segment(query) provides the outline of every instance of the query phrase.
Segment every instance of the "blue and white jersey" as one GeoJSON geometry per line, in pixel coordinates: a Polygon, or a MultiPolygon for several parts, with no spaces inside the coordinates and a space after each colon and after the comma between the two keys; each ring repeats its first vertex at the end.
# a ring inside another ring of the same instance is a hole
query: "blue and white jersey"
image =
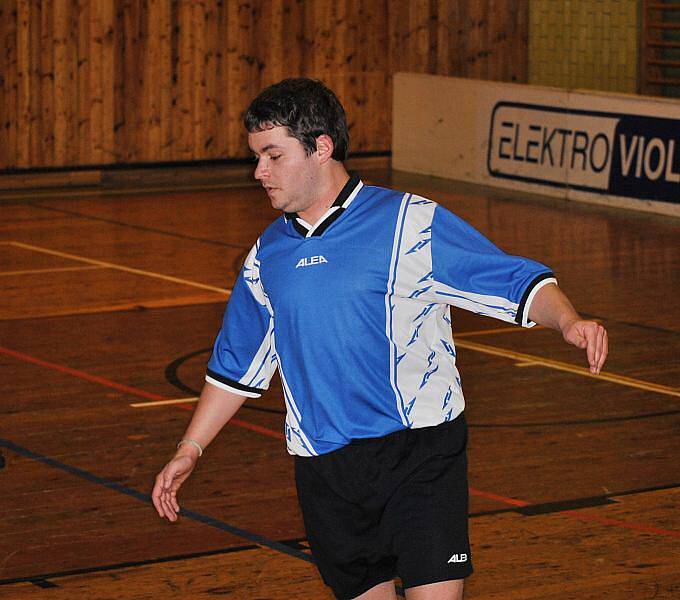
{"type": "Polygon", "coordinates": [[[249,397],[257,397],[266,389],[275,370],[279,370],[287,409],[285,431],[289,453],[304,456],[323,454],[342,447],[354,439],[380,437],[400,429],[432,426],[453,419],[463,411],[464,402],[451,327],[450,306],[530,327],[529,306],[539,287],[555,281],[548,267],[529,259],[505,254],[471,226],[431,200],[393,190],[363,185],[357,177],[351,178],[327,214],[313,227],[294,214],[283,215],[265,230],[249,254],[233,290],[205,377],[213,385],[249,397]]]}

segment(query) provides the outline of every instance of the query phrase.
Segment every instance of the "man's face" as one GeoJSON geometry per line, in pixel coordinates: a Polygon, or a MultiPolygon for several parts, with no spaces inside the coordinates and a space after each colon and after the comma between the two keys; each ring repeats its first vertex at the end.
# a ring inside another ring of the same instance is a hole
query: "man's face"
{"type": "Polygon", "coordinates": [[[274,208],[287,212],[303,212],[312,206],[316,200],[318,173],[318,163],[314,154],[307,156],[301,143],[289,135],[287,127],[276,126],[271,128],[248,134],[248,143],[256,158],[257,164],[254,175],[264,187],[274,208]]]}

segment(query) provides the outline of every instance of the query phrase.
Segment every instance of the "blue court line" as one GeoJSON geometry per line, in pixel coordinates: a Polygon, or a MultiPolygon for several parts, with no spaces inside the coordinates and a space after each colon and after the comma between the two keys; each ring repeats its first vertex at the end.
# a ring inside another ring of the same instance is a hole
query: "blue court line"
{"type": "MultiPolygon", "coordinates": [[[[46,456],[33,452],[8,440],[0,438],[0,446],[5,448],[15,453],[76,476],[87,481],[129,496],[147,504],[153,504],[150,495],[111,481],[76,467],[62,463],[46,456]]],[[[295,558],[314,564],[313,558],[308,554],[262,536],[239,528],[209,516],[184,508],[180,511],[182,516],[229,533],[252,542],[259,546],[268,548],[295,558]]]]}
{"type": "MultiPolygon", "coordinates": [[[[153,505],[150,495],[138,491],[106,479],[89,472],[31,451],[8,440],[0,438],[0,446],[5,448],[15,453],[76,476],[81,478],[91,483],[97,484],[132,497],[144,503],[153,505]]],[[[190,519],[227,532],[252,542],[259,546],[268,548],[286,555],[303,560],[308,563],[315,564],[312,556],[283,544],[239,528],[214,518],[186,509],[181,509],[181,515],[190,519]]],[[[395,585],[397,597],[404,597],[404,591],[401,586],[395,585]]]]}

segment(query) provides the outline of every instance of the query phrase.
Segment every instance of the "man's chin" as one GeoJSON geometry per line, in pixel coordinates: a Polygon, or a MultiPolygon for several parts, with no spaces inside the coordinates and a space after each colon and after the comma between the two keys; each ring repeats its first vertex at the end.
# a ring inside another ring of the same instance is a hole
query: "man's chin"
{"type": "Polygon", "coordinates": [[[276,210],[286,211],[286,207],[285,202],[280,199],[277,199],[271,196],[269,197],[271,206],[276,210]]]}
{"type": "Polygon", "coordinates": [[[279,210],[285,212],[294,212],[294,210],[290,209],[289,204],[286,199],[277,194],[278,190],[273,193],[268,193],[269,198],[271,205],[274,209],[279,210]]]}

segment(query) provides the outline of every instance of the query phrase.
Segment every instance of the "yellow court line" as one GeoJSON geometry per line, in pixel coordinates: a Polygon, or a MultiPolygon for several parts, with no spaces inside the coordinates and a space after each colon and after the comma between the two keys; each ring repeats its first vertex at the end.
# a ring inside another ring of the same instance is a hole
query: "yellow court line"
{"type": "Polygon", "coordinates": [[[479,352],[511,359],[525,363],[529,363],[576,374],[617,384],[673,396],[680,397],[680,391],[674,388],[602,371],[599,375],[592,375],[588,369],[534,355],[526,354],[463,340],[456,343],[457,346],[479,352]]]}
{"type": "Polygon", "coordinates": [[[41,312],[25,313],[26,314],[17,313],[10,315],[0,313],[0,321],[7,321],[81,315],[87,315],[136,310],[193,306],[218,303],[223,304],[225,300],[224,295],[218,295],[214,293],[207,293],[201,296],[181,296],[168,299],[146,300],[139,302],[127,302],[115,304],[88,306],[41,312]]]}
{"type": "MultiPolygon", "coordinates": [[[[598,379],[626,386],[673,396],[680,397],[680,391],[673,388],[602,371],[599,375],[592,375],[588,369],[534,355],[526,354],[458,339],[466,334],[458,334],[456,343],[458,347],[465,348],[479,352],[511,359],[524,363],[530,363],[558,370],[598,379]]],[[[230,289],[216,287],[149,271],[141,270],[61,252],[45,248],[13,241],[0,241],[0,244],[8,244],[14,246],[82,262],[173,282],[216,292],[227,295],[232,294],[230,289]]],[[[496,333],[509,331],[522,330],[514,328],[500,328],[496,330],[488,330],[483,333],[496,333]]],[[[467,334],[482,335],[481,331],[467,334]]]]}
{"type": "Polygon", "coordinates": [[[545,327],[538,325],[531,328],[522,327],[518,325],[514,326],[493,329],[454,333],[454,339],[502,333],[511,333],[533,331],[545,329],[545,327]]]}
{"type": "Polygon", "coordinates": [[[191,398],[176,399],[166,400],[147,402],[137,403],[133,403],[129,404],[130,407],[137,408],[144,408],[158,406],[171,405],[188,403],[197,402],[199,398],[197,397],[189,397],[191,398]]]}
{"type": "Polygon", "coordinates": [[[207,290],[227,295],[231,295],[231,290],[208,285],[149,271],[124,266],[113,263],[91,259],[46,248],[13,241],[3,243],[30,250],[69,259],[85,263],[118,270],[139,275],[150,277],[207,290]]]}
{"type": "Polygon", "coordinates": [[[225,189],[248,187],[257,187],[261,185],[258,181],[251,182],[249,181],[241,183],[237,182],[231,183],[209,184],[149,187],[136,187],[109,189],[100,189],[93,187],[86,189],[65,189],[60,191],[48,192],[41,192],[35,189],[29,192],[9,193],[5,194],[0,191],[0,201],[5,200],[13,200],[32,199],[38,201],[44,198],[59,197],[65,198],[83,196],[109,196],[148,193],[175,192],[188,191],[207,191],[225,189]]]}
{"type": "Polygon", "coordinates": [[[67,267],[43,269],[24,270],[12,271],[0,271],[0,276],[23,275],[41,273],[52,273],[61,272],[78,271],[87,270],[102,269],[106,267],[95,265],[88,265],[90,266],[74,267],[67,267]]]}

